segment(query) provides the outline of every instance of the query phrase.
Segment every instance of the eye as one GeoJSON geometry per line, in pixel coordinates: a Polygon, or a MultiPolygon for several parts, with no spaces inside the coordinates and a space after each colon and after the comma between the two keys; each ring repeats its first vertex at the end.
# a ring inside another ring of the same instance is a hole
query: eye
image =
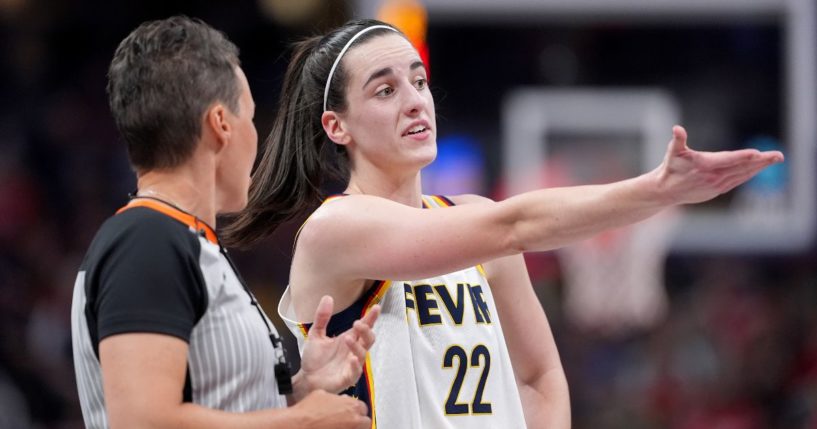
{"type": "Polygon", "coordinates": [[[415,87],[419,90],[425,89],[427,86],[427,79],[423,78],[420,78],[415,81],[415,87]]]}
{"type": "Polygon", "coordinates": [[[392,87],[388,86],[382,89],[378,91],[377,91],[375,95],[379,97],[385,97],[390,95],[394,93],[394,89],[392,87]]]}

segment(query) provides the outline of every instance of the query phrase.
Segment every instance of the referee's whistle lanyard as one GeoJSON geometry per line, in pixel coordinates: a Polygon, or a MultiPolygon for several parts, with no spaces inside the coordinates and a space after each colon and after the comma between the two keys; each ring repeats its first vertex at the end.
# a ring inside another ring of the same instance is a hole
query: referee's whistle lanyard
{"type": "Polygon", "coordinates": [[[250,304],[255,307],[258,313],[267,329],[270,340],[273,346],[276,362],[274,366],[274,371],[279,393],[287,395],[292,393],[292,378],[290,368],[285,356],[281,339],[273,330],[260,305],[244,281],[234,264],[226,249],[219,244],[220,251],[227,260],[243,288],[250,298],[250,304]]]}
{"type": "MultiPolygon", "coordinates": [[[[219,242],[218,244],[221,254],[225,257],[240,283],[250,299],[250,304],[255,307],[264,324],[267,329],[270,340],[273,346],[276,363],[274,366],[274,372],[278,387],[279,393],[287,395],[292,393],[292,378],[290,368],[286,360],[281,339],[273,330],[268,320],[260,306],[241,276],[226,249],[219,242]]],[[[189,213],[170,201],[163,198],[161,194],[154,192],[150,195],[139,195],[139,189],[128,194],[132,202],[136,199],[145,199],[157,201],[162,204],[194,218],[194,228],[198,230],[198,234],[207,239],[207,230],[199,227],[200,223],[206,226],[206,223],[200,221],[196,216],[189,213]]]]}

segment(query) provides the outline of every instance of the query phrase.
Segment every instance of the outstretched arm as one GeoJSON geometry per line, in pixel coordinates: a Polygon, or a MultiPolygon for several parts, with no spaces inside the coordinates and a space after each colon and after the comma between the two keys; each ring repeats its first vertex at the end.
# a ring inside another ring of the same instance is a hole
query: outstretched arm
{"type": "MultiPolygon", "coordinates": [[[[682,127],[673,127],[673,136],[662,164],[653,171],[634,178],[610,184],[546,189],[521,194],[500,202],[486,202],[437,210],[425,210],[409,207],[386,199],[364,195],[352,195],[321,206],[304,226],[293,262],[293,280],[301,284],[326,284],[325,279],[333,279],[333,285],[355,284],[359,279],[424,278],[460,269],[493,259],[523,252],[554,249],[588,237],[607,229],[640,221],[671,205],[702,202],[728,191],[749,179],[770,164],[783,161],[783,155],[778,151],[762,152],[752,149],[722,152],[702,152],[691,150],[686,143],[686,133],[682,127]]],[[[349,290],[322,291],[302,304],[313,309],[320,296],[328,292],[341,296],[349,290]]]]}
{"type": "Polygon", "coordinates": [[[546,189],[516,196],[502,202],[515,216],[512,245],[520,251],[545,250],[561,247],[596,234],[604,230],[629,224],[642,220],[669,206],[704,202],[728,191],[745,182],[769,165],[783,161],[783,154],[777,151],[760,152],[754,149],[717,152],[702,152],[691,150],[687,145],[687,133],[681,126],[675,126],[665,157],[661,165],[652,171],[638,177],[610,184],[546,189]]]}

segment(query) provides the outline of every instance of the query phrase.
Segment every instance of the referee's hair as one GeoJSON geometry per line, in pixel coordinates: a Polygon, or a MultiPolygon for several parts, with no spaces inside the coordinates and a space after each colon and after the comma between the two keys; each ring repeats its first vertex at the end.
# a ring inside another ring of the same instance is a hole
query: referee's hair
{"type": "Polygon", "coordinates": [[[126,144],[131,164],[136,171],[144,171],[175,167],[189,158],[201,133],[202,118],[207,109],[215,102],[222,102],[231,112],[238,113],[241,88],[234,68],[239,66],[238,49],[224,34],[200,20],[181,16],[143,23],[129,34],[119,45],[109,68],[107,89],[110,108],[117,127],[126,144]]]}

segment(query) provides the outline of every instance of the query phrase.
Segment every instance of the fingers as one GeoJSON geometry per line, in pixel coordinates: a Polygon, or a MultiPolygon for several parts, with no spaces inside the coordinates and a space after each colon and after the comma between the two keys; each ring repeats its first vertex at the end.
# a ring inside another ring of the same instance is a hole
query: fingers
{"type": "Polygon", "coordinates": [[[326,295],[321,298],[315,313],[313,326],[310,329],[309,336],[326,337],[326,330],[332,314],[333,306],[333,300],[331,296],[326,295]]]}
{"type": "Polygon", "coordinates": [[[368,413],[368,408],[365,403],[357,399],[347,396],[339,396],[344,403],[344,406],[348,406],[348,409],[352,412],[354,416],[349,422],[350,426],[347,427],[358,429],[370,428],[371,422],[367,415],[368,413]]]}
{"type": "MultiPolygon", "coordinates": [[[[767,151],[761,152],[755,149],[745,149],[741,150],[716,152],[697,152],[706,155],[706,160],[713,169],[750,162],[767,165],[784,161],[784,155],[779,151],[767,151]]],[[[668,151],[670,155],[677,155],[684,151],[689,150],[687,143],[688,136],[686,130],[681,126],[677,125],[672,128],[673,137],[669,144],[668,151]]]]}
{"type": "Polygon", "coordinates": [[[365,359],[366,353],[374,343],[375,339],[375,335],[371,327],[360,320],[354,322],[353,327],[342,335],[342,339],[349,350],[357,359],[361,364],[365,359]]]}
{"type": "Polygon", "coordinates": [[[368,413],[368,408],[366,404],[362,401],[358,399],[348,396],[342,395],[338,397],[345,403],[343,404],[347,406],[356,414],[362,416],[366,416],[368,413]]]}
{"type": "Polygon", "coordinates": [[[719,168],[711,173],[712,181],[715,189],[721,194],[727,192],[744,183],[750,180],[773,162],[773,157],[765,157],[762,159],[759,157],[748,162],[731,166],[719,168]]]}
{"type": "Polygon", "coordinates": [[[371,427],[371,421],[368,417],[364,416],[359,419],[358,426],[356,426],[360,429],[367,429],[371,427]]]}
{"type": "Polygon", "coordinates": [[[782,152],[778,151],[763,151],[765,152],[761,152],[764,156],[768,156],[770,159],[770,164],[783,162],[785,159],[785,157],[782,152]]]}
{"type": "Polygon", "coordinates": [[[688,149],[687,144],[687,134],[685,129],[682,126],[676,125],[672,128],[673,137],[669,145],[669,149],[668,150],[670,154],[678,154],[688,149]]]}
{"type": "Polygon", "coordinates": [[[373,329],[368,325],[362,321],[356,321],[353,325],[352,329],[356,338],[357,338],[361,345],[368,350],[375,341],[375,335],[373,329]]]}
{"type": "MultiPolygon", "coordinates": [[[[375,342],[375,334],[371,325],[375,323],[380,313],[380,306],[376,305],[370,309],[363,318],[354,322],[352,327],[341,336],[341,338],[351,354],[349,358],[353,359],[350,363],[352,367],[359,369],[365,360],[367,352],[375,342]]],[[[355,377],[360,376],[358,372],[355,377]]]]}
{"type": "Polygon", "coordinates": [[[357,399],[352,398],[356,403],[357,410],[360,415],[366,416],[368,413],[368,409],[367,405],[363,402],[357,399]]]}
{"type": "Polygon", "coordinates": [[[353,336],[349,335],[344,335],[343,338],[344,343],[357,361],[358,363],[352,362],[352,364],[360,367],[365,360],[365,358],[367,351],[371,345],[370,342],[367,346],[364,342],[356,340],[353,336]]]}
{"type": "Polygon", "coordinates": [[[381,305],[375,305],[366,312],[366,313],[360,320],[364,323],[370,327],[373,327],[381,312],[381,305]]]}
{"type": "Polygon", "coordinates": [[[356,428],[362,429],[371,427],[371,421],[367,415],[368,413],[368,409],[367,405],[363,402],[357,399],[350,398],[356,402],[355,406],[355,410],[357,413],[357,417],[355,420],[356,428]]]}
{"type": "Polygon", "coordinates": [[[752,172],[756,173],[768,166],[782,161],[783,157],[782,153],[776,151],[768,152],[760,152],[754,149],[744,149],[744,150],[721,152],[702,154],[709,168],[718,174],[722,174],[727,175],[739,172],[752,172]]]}
{"type": "Polygon", "coordinates": [[[722,179],[719,184],[718,187],[720,193],[725,193],[746,182],[750,180],[758,173],[759,173],[760,169],[752,171],[746,171],[727,176],[722,179]]]}
{"type": "Polygon", "coordinates": [[[771,162],[768,156],[765,156],[755,149],[741,149],[743,150],[715,152],[709,153],[707,159],[713,169],[726,168],[737,166],[745,166],[754,164],[759,165],[767,165],[771,162]]]}
{"type": "Polygon", "coordinates": [[[720,177],[718,186],[721,193],[726,192],[750,180],[768,166],[773,163],[782,158],[782,154],[758,154],[763,156],[758,156],[753,160],[744,164],[721,169],[716,172],[720,177]]]}
{"type": "Polygon", "coordinates": [[[362,429],[371,427],[371,421],[368,416],[368,406],[363,402],[350,396],[330,394],[320,389],[309,394],[295,406],[301,409],[309,418],[312,423],[311,428],[322,429],[362,429]]]}

